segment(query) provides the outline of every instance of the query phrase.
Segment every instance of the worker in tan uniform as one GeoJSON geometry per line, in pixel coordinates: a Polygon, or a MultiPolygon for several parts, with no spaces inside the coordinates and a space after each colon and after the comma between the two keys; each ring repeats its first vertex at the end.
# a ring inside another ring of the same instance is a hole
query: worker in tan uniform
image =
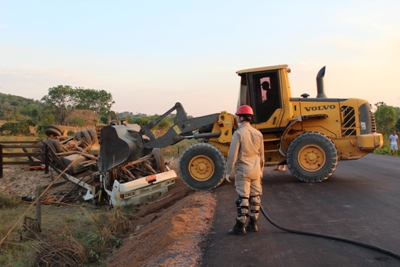
{"type": "Polygon", "coordinates": [[[236,223],[234,227],[228,232],[231,234],[241,235],[247,232],[258,232],[257,222],[261,203],[262,188],[261,179],[263,174],[264,162],[264,149],[263,136],[261,132],[251,126],[250,123],[254,114],[252,108],[247,105],[242,105],[237,110],[236,114],[239,118],[239,128],[234,132],[228,153],[225,172],[227,181],[230,182],[230,175],[234,168],[235,185],[238,195],[236,199],[237,214],[236,223]],[[245,226],[247,218],[249,216],[249,221],[247,226],[245,226]]]}

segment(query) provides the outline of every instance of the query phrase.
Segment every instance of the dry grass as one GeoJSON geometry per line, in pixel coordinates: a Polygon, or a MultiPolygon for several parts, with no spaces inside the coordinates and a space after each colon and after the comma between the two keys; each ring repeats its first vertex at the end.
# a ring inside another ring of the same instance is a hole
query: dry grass
{"type": "Polygon", "coordinates": [[[0,194],[0,209],[7,208],[12,208],[16,207],[21,204],[21,200],[20,197],[13,194],[14,195],[8,195],[1,194],[2,192],[6,192],[4,189],[0,194]]]}
{"type": "Polygon", "coordinates": [[[111,212],[106,212],[98,214],[92,214],[91,218],[94,224],[97,228],[103,235],[105,237],[115,236],[116,237],[120,237],[130,233],[132,229],[131,223],[129,219],[125,217],[119,209],[116,209],[111,212]]]}
{"type": "Polygon", "coordinates": [[[79,266],[83,263],[89,262],[88,261],[85,250],[79,242],[72,238],[70,240],[64,241],[47,242],[43,241],[38,242],[35,246],[36,251],[37,249],[37,254],[35,262],[35,266],[45,266],[52,267],[50,266],[65,267],[79,266]]]}
{"type": "MultiPolygon", "coordinates": [[[[32,258],[35,256],[32,250],[33,240],[31,239],[25,239],[25,241],[21,241],[21,235],[24,233],[22,224],[17,230],[10,235],[6,242],[2,245],[0,255],[0,266],[33,266],[32,258]]],[[[0,238],[4,237],[14,224],[16,219],[24,212],[27,206],[23,203],[19,197],[13,194],[10,194],[4,191],[0,196],[1,205],[0,214],[0,238]]]]}
{"type": "MultiPolygon", "coordinates": [[[[34,266],[100,266],[104,264],[111,251],[122,244],[123,236],[131,233],[131,223],[120,210],[113,210],[109,211],[105,207],[97,207],[90,205],[72,205],[68,206],[42,205],[42,224],[40,228],[35,217],[35,211],[29,211],[24,220],[7,239],[2,245],[0,253],[0,266],[19,266],[23,267],[34,266]]],[[[24,213],[28,205],[17,198],[0,194],[0,202],[3,206],[0,210],[0,238],[4,237],[14,224],[19,216],[24,213]]]]}
{"type": "Polygon", "coordinates": [[[4,135],[0,135],[0,142],[3,141],[34,141],[38,140],[38,137],[30,136],[14,136],[4,135]]]}

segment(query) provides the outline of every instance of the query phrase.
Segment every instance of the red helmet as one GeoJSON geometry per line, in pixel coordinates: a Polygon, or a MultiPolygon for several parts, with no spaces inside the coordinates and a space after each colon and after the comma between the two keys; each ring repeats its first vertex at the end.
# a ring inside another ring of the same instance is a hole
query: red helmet
{"type": "Polygon", "coordinates": [[[236,112],[236,115],[249,115],[253,116],[254,115],[253,110],[250,106],[246,105],[243,105],[239,107],[236,112]]]}

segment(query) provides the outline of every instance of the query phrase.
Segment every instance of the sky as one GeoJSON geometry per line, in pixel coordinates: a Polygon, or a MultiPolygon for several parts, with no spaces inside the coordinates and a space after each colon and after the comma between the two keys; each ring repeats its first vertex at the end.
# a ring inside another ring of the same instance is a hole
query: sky
{"type": "Polygon", "coordinates": [[[391,106],[400,106],[400,87],[398,79],[400,68],[400,1],[381,0],[377,1],[329,0],[323,1],[217,0],[148,1],[124,0],[107,1],[99,0],[42,1],[38,0],[0,0],[0,92],[39,100],[48,93],[49,88],[61,85],[108,91],[115,102],[111,109],[117,112],[143,113],[148,115],[163,114],[177,102],[181,103],[189,115],[200,116],[222,111],[235,112],[239,87],[239,77],[235,71],[249,68],[284,64],[288,64],[292,71],[289,75],[293,98],[305,93],[316,96],[316,75],[320,68],[327,66],[324,80],[326,96],[337,98],[360,98],[368,100],[372,104],[382,101],[391,106]]]}

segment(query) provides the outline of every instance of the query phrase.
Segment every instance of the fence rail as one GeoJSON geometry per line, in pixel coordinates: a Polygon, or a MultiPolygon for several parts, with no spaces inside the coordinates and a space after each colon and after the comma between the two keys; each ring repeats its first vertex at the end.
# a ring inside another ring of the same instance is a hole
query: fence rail
{"type": "Polygon", "coordinates": [[[3,178],[3,169],[4,165],[19,165],[40,166],[44,165],[44,169],[46,174],[48,173],[49,169],[48,150],[48,146],[44,145],[38,140],[36,141],[0,141],[0,178],[3,178]],[[11,149],[20,149],[24,152],[6,152],[11,149]],[[29,152],[28,149],[36,149],[40,152],[29,152]],[[27,160],[22,160],[19,158],[25,158],[26,156],[27,160]],[[14,159],[5,161],[6,157],[8,160],[9,158],[14,159]]]}

